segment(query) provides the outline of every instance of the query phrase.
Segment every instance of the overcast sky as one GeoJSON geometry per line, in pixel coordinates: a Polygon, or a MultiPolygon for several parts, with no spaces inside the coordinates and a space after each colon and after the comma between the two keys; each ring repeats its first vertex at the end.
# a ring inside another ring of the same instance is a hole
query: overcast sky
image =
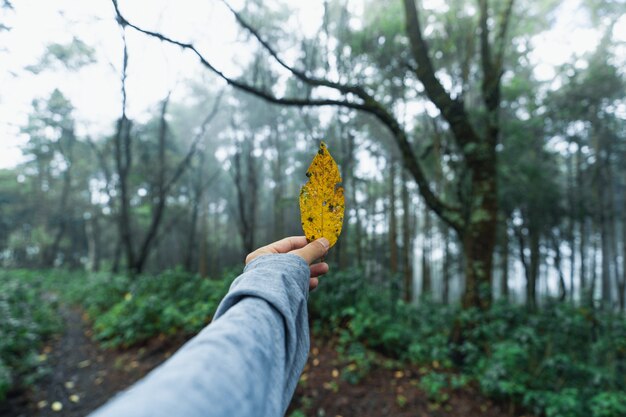
{"type": "MultiPolygon", "coordinates": [[[[110,0],[53,0],[13,0],[14,11],[2,12],[2,22],[11,27],[9,32],[0,32],[0,168],[13,166],[21,160],[19,146],[26,138],[20,137],[19,128],[25,124],[33,99],[46,96],[57,87],[75,104],[80,134],[109,132],[120,111],[119,72],[122,50],[120,33],[110,0]],[[50,42],[65,43],[71,41],[75,36],[96,49],[98,62],[75,73],[64,71],[33,74],[23,68],[36,63],[50,42]]],[[[238,26],[226,8],[218,0],[179,0],[175,2],[164,0],[119,0],[120,6],[128,19],[141,26],[163,32],[177,39],[194,42],[210,60],[230,74],[236,74],[240,67],[237,63],[246,60],[252,48],[237,41],[238,26]]],[[[192,55],[130,30],[127,35],[130,58],[128,83],[129,111],[130,118],[141,118],[170,90],[183,95],[184,80],[197,78],[206,72],[192,55]]],[[[553,67],[571,59],[572,54],[581,54],[594,48],[599,36],[593,29],[585,28],[585,17],[576,11],[577,0],[567,0],[560,13],[554,30],[536,39],[534,57],[539,78],[548,79],[554,75],[553,67]]],[[[300,31],[311,34],[319,27],[323,10],[323,0],[290,1],[299,10],[292,19],[300,31]]],[[[626,41],[626,17],[616,27],[615,36],[626,41]]],[[[436,7],[442,0],[428,0],[428,6],[436,7]]],[[[230,0],[236,9],[241,6],[242,0],[230,0]]]]}

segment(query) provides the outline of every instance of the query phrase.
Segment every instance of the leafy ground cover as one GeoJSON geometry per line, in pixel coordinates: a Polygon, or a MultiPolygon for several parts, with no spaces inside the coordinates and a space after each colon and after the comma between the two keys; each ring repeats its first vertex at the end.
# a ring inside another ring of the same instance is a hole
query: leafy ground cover
{"type": "Polygon", "coordinates": [[[525,307],[503,302],[496,303],[489,312],[464,311],[430,302],[409,305],[391,296],[391,291],[365,283],[357,271],[336,274],[325,282],[310,300],[315,330],[330,337],[337,335],[339,352],[349,363],[342,373],[345,379],[355,381],[366,376],[375,363],[372,350],[409,364],[421,364],[431,369],[420,378],[420,387],[428,393],[432,402],[445,404],[448,398],[447,390],[468,384],[477,387],[483,394],[500,402],[522,407],[537,415],[552,417],[616,417],[626,415],[626,319],[623,315],[556,302],[550,303],[531,313],[525,307]],[[464,358],[463,367],[455,368],[451,362],[452,346],[449,341],[456,320],[466,329],[464,342],[457,348],[464,358]]]}
{"type": "MultiPolygon", "coordinates": [[[[385,408],[387,415],[409,415],[417,410],[451,416],[465,405],[468,415],[518,415],[524,412],[546,417],[617,417],[626,415],[626,320],[623,315],[561,303],[548,303],[534,313],[511,303],[496,303],[488,313],[468,311],[427,301],[413,306],[397,300],[391,289],[382,284],[367,284],[359,271],[344,271],[325,277],[321,286],[310,297],[313,350],[290,412],[292,416],[311,415],[321,409],[339,414],[352,411],[367,415],[385,408]],[[450,339],[455,323],[466,329],[462,344],[453,348],[450,339]],[[378,402],[357,397],[366,387],[377,392],[378,402]],[[463,366],[455,366],[450,358],[459,352],[464,358],[463,366]],[[470,401],[467,396],[486,399],[470,401]]],[[[77,274],[10,271],[1,274],[0,308],[3,315],[11,318],[0,323],[0,354],[4,378],[3,393],[16,378],[25,380],[38,373],[42,342],[59,329],[56,293],[68,304],[80,305],[90,326],[89,335],[102,346],[116,349],[120,353],[185,339],[207,324],[235,275],[230,273],[218,280],[205,279],[179,271],[143,276],[134,279],[108,274],[77,274]]]]}
{"type": "Polygon", "coordinates": [[[156,275],[143,275],[133,279],[123,276],[102,273],[89,275],[80,280],[75,280],[69,285],[66,298],[72,303],[81,305],[86,311],[89,319],[93,322],[93,336],[105,347],[127,347],[141,343],[158,336],[191,335],[196,333],[209,323],[220,301],[226,293],[235,275],[228,273],[218,280],[212,280],[178,270],[172,270],[156,275]]]}
{"type": "Polygon", "coordinates": [[[46,368],[43,363],[45,358],[39,351],[45,340],[60,330],[60,321],[56,312],[58,303],[55,295],[50,293],[45,290],[46,275],[37,272],[15,271],[0,271],[0,401],[4,400],[8,392],[21,386],[28,386],[35,382],[40,376],[46,373],[46,368]]]}

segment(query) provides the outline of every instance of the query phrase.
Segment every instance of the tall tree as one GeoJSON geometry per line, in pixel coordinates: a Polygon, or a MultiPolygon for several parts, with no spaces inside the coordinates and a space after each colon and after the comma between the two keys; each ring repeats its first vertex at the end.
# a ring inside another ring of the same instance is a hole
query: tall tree
{"type": "Polygon", "coordinates": [[[334,90],[342,98],[278,97],[269,87],[262,88],[244,80],[230,77],[221,71],[190,43],[178,41],[159,33],[141,28],[129,22],[121,13],[116,0],[112,0],[120,23],[146,34],[191,51],[198,57],[203,65],[232,86],[273,103],[292,106],[341,106],[371,114],[388,128],[400,151],[404,164],[417,183],[425,203],[444,221],[457,232],[463,244],[464,251],[466,284],[463,300],[464,307],[488,308],[491,300],[491,277],[493,249],[495,244],[497,217],[496,145],[499,139],[499,120],[500,88],[503,71],[506,39],[513,8],[513,0],[509,0],[494,20],[487,0],[479,1],[479,15],[477,32],[480,38],[482,101],[485,111],[482,121],[484,128],[472,122],[461,97],[453,97],[450,91],[446,90],[437,76],[421,26],[418,10],[413,0],[403,0],[406,34],[410,44],[411,58],[408,66],[420,81],[429,99],[439,110],[449,125],[464,160],[468,180],[467,201],[457,202],[446,201],[434,192],[412,147],[409,133],[402,127],[391,108],[364,85],[345,83],[318,77],[286,63],[264,37],[239,13],[232,10],[238,22],[257,39],[267,53],[280,65],[299,81],[313,89],[322,87],[334,90]],[[494,32],[492,21],[496,21],[498,25],[494,32]]]}

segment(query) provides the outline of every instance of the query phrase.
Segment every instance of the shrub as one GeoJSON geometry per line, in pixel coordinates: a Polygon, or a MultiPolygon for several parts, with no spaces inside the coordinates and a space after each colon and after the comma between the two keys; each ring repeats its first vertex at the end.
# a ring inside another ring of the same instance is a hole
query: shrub
{"type": "MultiPolygon", "coordinates": [[[[457,370],[465,381],[474,380],[482,392],[490,397],[523,405],[535,414],[550,417],[618,417],[626,415],[626,318],[621,314],[556,302],[549,302],[536,312],[529,312],[524,306],[497,301],[489,311],[461,310],[456,306],[443,306],[427,299],[414,306],[398,301],[388,283],[391,278],[374,283],[365,280],[360,270],[350,270],[332,274],[311,297],[310,305],[314,331],[330,336],[339,334],[340,353],[353,364],[359,359],[366,364],[364,351],[371,348],[392,358],[435,367],[450,368],[452,347],[449,343],[451,332],[457,322],[464,330],[464,341],[454,349],[464,355],[463,367],[457,370]]],[[[433,373],[425,376],[422,388],[436,399],[444,387],[442,374],[433,373]]],[[[361,379],[370,366],[361,366],[359,370],[349,375],[355,380],[361,379]]]]}
{"type": "Polygon", "coordinates": [[[102,294],[85,298],[86,306],[94,322],[94,336],[107,347],[128,346],[142,342],[158,335],[193,334],[209,323],[219,303],[226,293],[234,275],[229,273],[222,280],[211,280],[177,270],[172,270],[153,276],[147,275],[136,277],[133,281],[111,278],[105,281],[97,278],[102,294]]]}
{"type": "Polygon", "coordinates": [[[49,336],[60,330],[61,322],[58,316],[56,298],[45,290],[45,275],[37,272],[21,271],[0,271],[0,338],[0,400],[4,398],[8,390],[14,385],[20,383],[26,385],[33,382],[36,376],[40,374],[41,368],[39,363],[36,359],[38,351],[49,336]]]}
{"type": "Polygon", "coordinates": [[[623,391],[621,392],[603,392],[596,395],[590,400],[591,412],[591,417],[609,417],[626,416],[626,396],[623,391]]]}

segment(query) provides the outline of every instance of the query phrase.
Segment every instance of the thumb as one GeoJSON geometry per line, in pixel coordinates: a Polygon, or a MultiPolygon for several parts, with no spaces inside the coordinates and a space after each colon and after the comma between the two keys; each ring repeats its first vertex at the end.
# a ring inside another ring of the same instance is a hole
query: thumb
{"type": "Polygon", "coordinates": [[[308,244],[303,248],[292,251],[291,253],[301,257],[309,264],[320,258],[325,255],[328,251],[329,247],[329,241],[325,238],[320,238],[308,244]]]}

